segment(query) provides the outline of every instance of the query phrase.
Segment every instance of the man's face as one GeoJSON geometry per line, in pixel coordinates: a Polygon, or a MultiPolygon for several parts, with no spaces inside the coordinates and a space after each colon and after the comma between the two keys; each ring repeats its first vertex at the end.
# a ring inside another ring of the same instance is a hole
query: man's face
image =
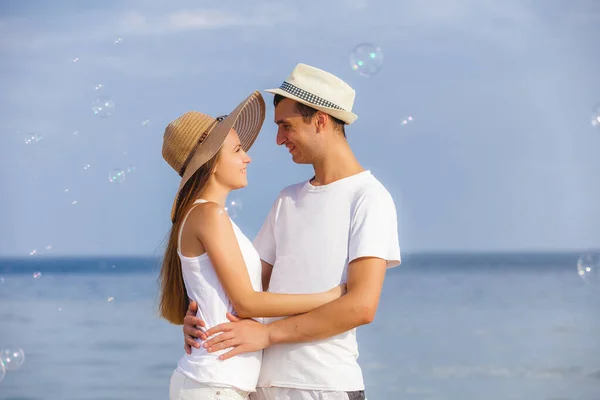
{"type": "Polygon", "coordinates": [[[275,108],[275,122],[278,126],[276,141],[277,145],[284,145],[290,153],[294,162],[300,164],[309,164],[313,162],[313,151],[316,128],[312,122],[306,123],[296,108],[296,101],[285,98],[275,108]]]}

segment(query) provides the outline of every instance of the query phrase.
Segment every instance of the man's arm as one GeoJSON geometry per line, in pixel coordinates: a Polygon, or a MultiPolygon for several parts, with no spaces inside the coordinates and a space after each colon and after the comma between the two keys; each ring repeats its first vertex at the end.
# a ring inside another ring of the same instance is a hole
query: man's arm
{"type": "Polygon", "coordinates": [[[269,344],[308,342],[328,338],[350,330],[358,326],[371,323],[375,316],[383,285],[386,269],[386,260],[372,257],[365,257],[352,261],[348,268],[347,294],[334,301],[307,313],[276,321],[268,324],[269,344]]]}
{"type": "Polygon", "coordinates": [[[224,360],[244,352],[257,351],[277,343],[293,343],[314,341],[330,337],[350,330],[358,326],[372,322],[375,316],[378,305],[386,271],[386,260],[373,257],[362,257],[351,262],[348,268],[347,294],[336,300],[307,313],[276,321],[266,325],[262,325],[253,321],[244,320],[240,322],[235,318],[228,316],[231,322],[216,326],[205,332],[209,338],[219,332],[223,332],[202,344],[210,353],[232,347],[234,348],[218,358],[224,360]]]}

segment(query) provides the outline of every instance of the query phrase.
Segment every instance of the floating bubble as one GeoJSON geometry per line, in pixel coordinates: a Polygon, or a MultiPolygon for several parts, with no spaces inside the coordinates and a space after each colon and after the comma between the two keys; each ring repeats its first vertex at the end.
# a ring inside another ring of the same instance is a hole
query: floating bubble
{"type": "Polygon", "coordinates": [[[51,250],[52,249],[52,245],[47,245],[45,248],[45,250],[51,250]]]}
{"type": "Polygon", "coordinates": [[[107,118],[113,115],[115,110],[115,104],[111,99],[106,96],[98,96],[94,101],[92,105],[92,109],[94,114],[102,118],[107,118]]]}
{"type": "Polygon", "coordinates": [[[25,144],[34,144],[38,142],[42,139],[42,136],[40,134],[34,133],[27,133],[24,138],[25,144]]]}
{"type": "Polygon", "coordinates": [[[109,182],[112,183],[122,183],[125,179],[125,173],[126,172],[121,169],[114,169],[109,172],[109,182]]]}
{"type": "Polygon", "coordinates": [[[42,274],[42,273],[38,271],[39,272],[34,272],[32,276],[34,278],[32,279],[37,279],[41,278],[42,274]]]}
{"type": "Polygon", "coordinates": [[[75,200],[74,201],[73,200],[71,204],[74,205],[78,204],[78,202],[79,201],[75,200]]]}
{"type": "Polygon", "coordinates": [[[114,301],[114,297],[108,297],[107,302],[113,302],[114,301]]]}
{"type": "Polygon", "coordinates": [[[600,102],[593,107],[593,111],[591,121],[592,126],[595,127],[600,127],[600,102]]]}
{"type": "Polygon", "coordinates": [[[383,62],[383,52],[379,47],[371,43],[361,43],[354,48],[350,55],[350,64],[353,70],[362,76],[369,77],[378,73],[382,66],[383,62]]]}
{"type": "Polygon", "coordinates": [[[25,355],[23,350],[19,348],[9,348],[7,349],[0,350],[0,362],[3,363],[7,370],[15,370],[20,368],[25,360],[25,355]]]}
{"type": "Polygon", "coordinates": [[[229,216],[232,219],[237,217],[240,213],[242,209],[242,204],[241,200],[237,199],[233,199],[229,201],[228,200],[225,210],[229,216]]]}
{"type": "Polygon", "coordinates": [[[114,40],[114,44],[120,44],[122,42],[122,38],[118,37],[114,40]]]}
{"type": "Polygon", "coordinates": [[[404,127],[405,126],[409,124],[413,121],[413,117],[411,116],[407,116],[409,117],[404,118],[401,123],[404,127]]]}
{"type": "Polygon", "coordinates": [[[136,168],[135,165],[129,165],[126,170],[127,173],[130,173],[135,172],[136,168]]]}
{"type": "Polygon", "coordinates": [[[96,91],[97,92],[102,90],[103,88],[103,84],[101,83],[99,83],[95,86],[94,91],[96,91]]]}
{"type": "Polygon", "coordinates": [[[35,255],[36,253],[37,255],[37,249],[33,249],[29,254],[31,256],[35,255]]]}
{"type": "Polygon", "coordinates": [[[3,285],[5,281],[4,277],[0,276],[0,286],[2,283],[3,285]]]}
{"type": "Polygon", "coordinates": [[[3,362],[1,360],[0,363],[0,382],[2,382],[6,375],[6,368],[3,362]]]}
{"type": "Polygon", "coordinates": [[[78,56],[77,58],[76,56],[72,61],[74,62],[72,63],[77,63],[79,60],[78,56]]]}
{"type": "Polygon", "coordinates": [[[141,124],[143,126],[141,127],[145,127],[149,126],[150,122],[147,118],[146,120],[143,120],[141,124]]]}
{"type": "Polygon", "coordinates": [[[77,130],[76,129],[73,133],[73,135],[79,135],[79,131],[77,130]]]}
{"type": "Polygon", "coordinates": [[[600,283],[600,254],[596,253],[588,253],[580,257],[577,263],[577,268],[578,274],[586,283],[591,284],[596,284],[600,283]]]}
{"type": "Polygon", "coordinates": [[[90,164],[86,164],[83,168],[85,170],[87,170],[91,168],[91,165],[90,164]]]}

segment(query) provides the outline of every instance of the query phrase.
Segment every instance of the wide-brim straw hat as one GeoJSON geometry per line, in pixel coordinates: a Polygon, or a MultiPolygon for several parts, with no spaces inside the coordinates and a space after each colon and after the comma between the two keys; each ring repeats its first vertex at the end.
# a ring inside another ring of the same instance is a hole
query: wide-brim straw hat
{"type": "Polygon", "coordinates": [[[198,169],[216,155],[231,129],[234,128],[238,135],[244,151],[248,151],[256,139],[265,118],[265,102],[260,92],[254,91],[229,114],[215,118],[196,111],[189,111],[171,122],[166,127],[163,139],[162,155],[165,160],[182,178],[172,206],[171,219],[174,223],[181,190],[198,169]]]}
{"type": "Polygon", "coordinates": [[[306,64],[299,63],[288,77],[279,88],[264,90],[267,92],[280,95],[296,101],[318,110],[322,111],[340,120],[349,125],[353,123],[359,117],[351,111],[352,109],[355,97],[355,90],[341,79],[328,72],[306,64]]]}

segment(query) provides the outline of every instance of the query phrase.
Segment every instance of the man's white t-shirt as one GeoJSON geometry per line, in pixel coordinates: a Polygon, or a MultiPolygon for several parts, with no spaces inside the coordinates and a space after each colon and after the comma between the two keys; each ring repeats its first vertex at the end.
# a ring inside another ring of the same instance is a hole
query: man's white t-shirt
{"type": "MultiPolygon", "coordinates": [[[[269,286],[269,292],[295,294],[323,292],[346,281],[349,262],[362,257],[377,257],[387,260],[388,267],[394,267],[400,264],[396,209],[392,197],[382,184],[368,170],[326,185],[314,186],[308,181],[287,187],[280,193],[254,242],[262,260],[274,266],[269,286]]],[[[364,389],[362,372],[357,362],[358,352],[356,329],[352,330],[327,339],[313,342],[274,345],[264,350],[258,387],[284,387],[313,390],[355,391],[364,389]]],[[[279,318],[268,318],[265,322],[270,322],[279,318]]]]}

